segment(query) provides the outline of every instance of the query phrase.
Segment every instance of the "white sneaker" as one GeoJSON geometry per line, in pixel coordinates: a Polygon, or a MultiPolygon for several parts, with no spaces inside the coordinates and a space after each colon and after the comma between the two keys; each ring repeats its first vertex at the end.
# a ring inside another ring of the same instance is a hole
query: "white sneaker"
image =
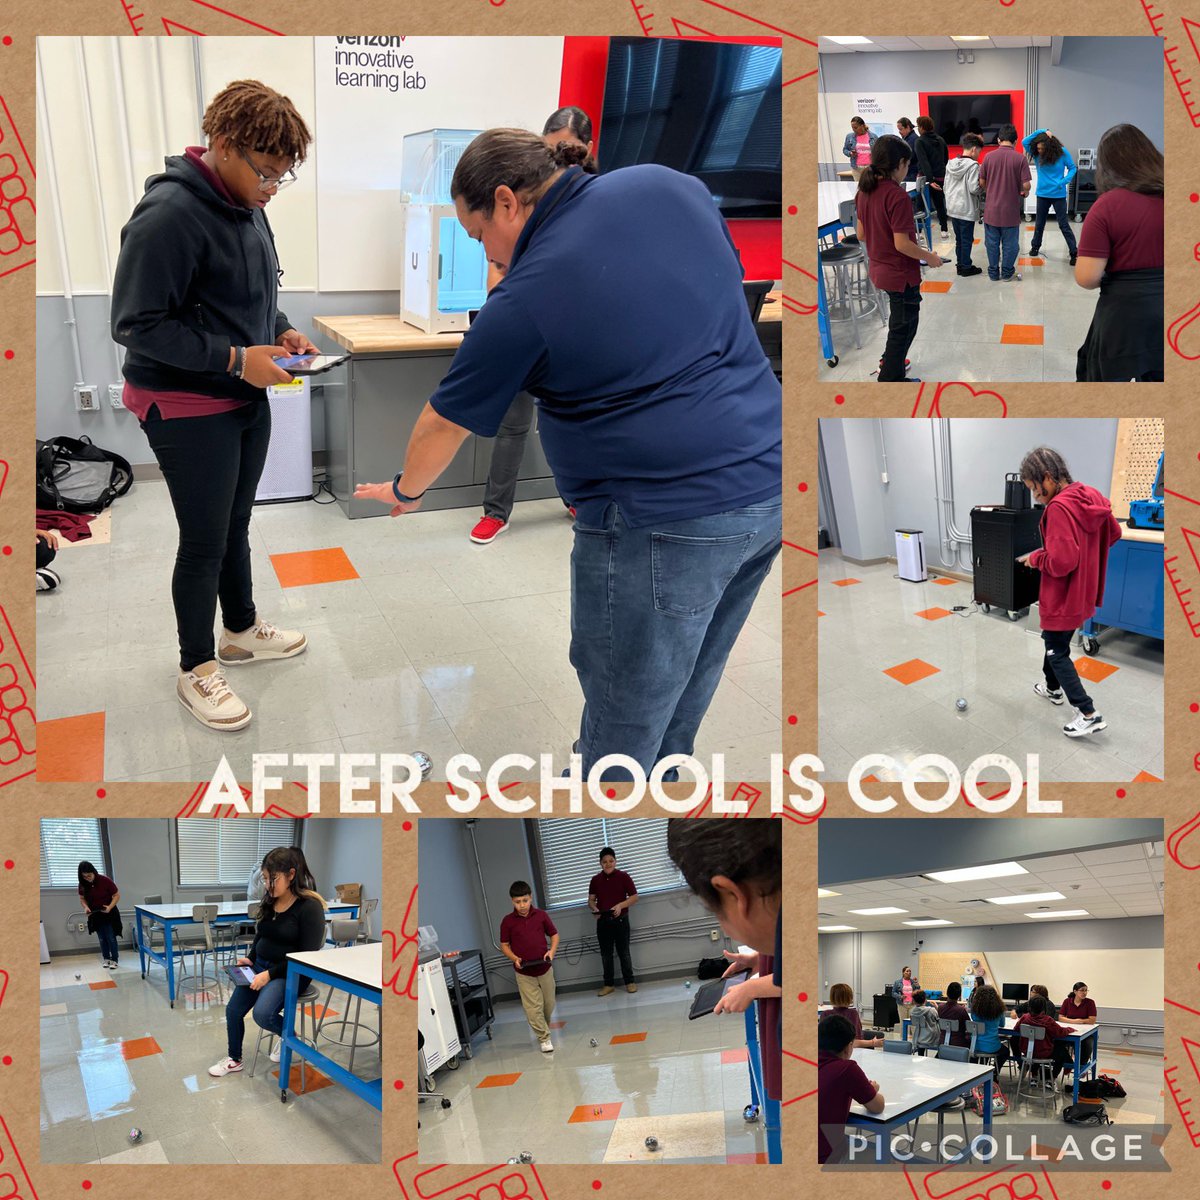
{"type": "Polygon", "coordinates": [[[1052,690],[1043,682],[1038,682],[1033,685],[1033,691],[1037,695],[1048,700],[1055,705],[1063,705],[1065,698],[1064,690],[1052,690]]]}
{"type": "Polygon", "coordinates": [[[1087,717],[1076,709],[1074,719],[1063,727],[1063,731],[1066,736],[1075,738],[1082,737],[1107,728],[1107,724],[1101,714],[1095,713],[1087,717]]]}
{"type": "Polygon", "coordinates": [[[259,619],[248,630],[235,634],[224,628],[217,650],[218,661],[224,665],[238,665],[254,661],[290,658],[303,653],[307,648],[307,638],[300,631],[279,629],[267,621],[259,619]]]}
{"type": "Polygon", "coordinates": [[[231,1073],[239,1072],[243,1070],[243,1063],[234,1061],[230,1058],[226,1057],[208,1069],[209,1076],[218,1077],[223,1077],[231,1073]]]}
{"type": "Polygon", "coordinates": [[[210,661],[189,672],[180,671],[177,682],[177,694],[184,707],[203,724],[209,728],[222,731],[237,731],[247,726],[251,719],[251,711],[230,688],[215,661],[210,661]]]}
{"type": "Polygon", "coordinates": [[[276,1039],[275,1045],[269,1056],[271,1062],[275,1063],[279,1063],[281,1058],[282,1042],[276,1039]]]}
{"type": "Polygon", "coordinates": [[[539,1043],[540,1052],[547,1053],[553,1052],[554,1048],[552,1042],[549,1038],[543,1042],[539,1043]]]}

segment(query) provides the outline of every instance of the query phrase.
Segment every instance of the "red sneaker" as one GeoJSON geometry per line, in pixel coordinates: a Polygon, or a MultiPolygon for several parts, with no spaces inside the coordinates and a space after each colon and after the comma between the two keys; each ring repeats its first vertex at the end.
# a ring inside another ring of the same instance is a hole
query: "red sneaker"
{"type": "Polygon", "coordinates": [[[568,506],[567,511],[571,519],[575,519],[577,514],[576,513],[576,508],[573,506],[568,506]]]}
{"type": "Polygon", "coordinates": [[[507,527],[507,522],[485,515],[479,521],[471,531],[470,538],[475,543],[484,545],[489,544],[507,527]]]}

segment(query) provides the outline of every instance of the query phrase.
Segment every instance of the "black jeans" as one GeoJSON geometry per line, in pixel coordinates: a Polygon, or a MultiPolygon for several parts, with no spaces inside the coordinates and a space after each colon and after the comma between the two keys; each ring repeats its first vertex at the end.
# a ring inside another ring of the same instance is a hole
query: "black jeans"
{"type": "Polygon", "coordinates": [[[944,187],[945,180],[943,178],[935,181],[931,180],[929,186],[930,197],[942,231],[946,233],[948,226],[948,221],[945,198],[944,187]],[[933,186],[934,182],[938,184],[937,188],[933,186]]]}
{"type": "Polygon", "coordinates": [[[55,560],[57,552],[54,547],[38,538],[35,543],[35,569],[47,567],[55,560]]]}
{"type": "Polygon", "coordinates": [[[613,952],[615,947],[620,959],[623,981],[627,985],[635,982],[630,952],[630,927],[627,915],[622,913],[618,918],[601,915],[597,922],[597,934],[602,960],[604,985],[611,988],[614,984],[614,967],[613,952]]]}
{"type": "Polygon", "coordinates": [[[905,379],[904,363],[909,349],[917,333],[921,300],[919,285],[909,285],[903,291],[889,292],[889,323],[888,334],[878,378],[878,382],[901,381],[905,379]]]}
{"type": "Polygon", "coordinates": [[[250,403],[228,413],[164,420],[153,405],[142,425],[168,487],[180,533],[172,584],[172,594],[179,636],[181,669],[188,671],[215,658],[213,623],[219,598],[224,627],[235,634],[249,628],[255,620],[248,528],[257,487],[264,467],[271,430],[270,406],[264,401],[250,403]]]}
{"type": "Polygon", "coordinates": [[[483,505],[485,515],[507,522],[511,514],[521,465],[534,414],[534,399],[528,392],[520,392],[513,401],[500,426],[494,441],[483,505]]]}
{"type": "Polygon", "coordinates": [[[973,244],[974,222],[958,218],[951,218],[956,244],[956,265],[961,268],[971,267],[971,260],[973,244]]]}
{"type": "Polygon", "coordinates": [[[1077,242],[1069,223],[1066,197],[1049,197],[1037,196],[1036,201],[1036,209],[1035,226],[1030,253],[1035,256],[1039,252],[1047,217],[1053,206],[1059,228],[1067,244],[1069,254],[1075,257],[1077,250],[1077,242]]]}
{"type": "Polygon", "coordinates": [[[1046,685],[1053,690],[1064,690],[1069,703],[1089,716],[1094,710],[1093,702],[1084,689],[1077,671],[1070,657],[1070,645],[1074,631],[1058,631],[1042,630],[1042,637],[1045,647],[1043,668],[1046,685]]]}

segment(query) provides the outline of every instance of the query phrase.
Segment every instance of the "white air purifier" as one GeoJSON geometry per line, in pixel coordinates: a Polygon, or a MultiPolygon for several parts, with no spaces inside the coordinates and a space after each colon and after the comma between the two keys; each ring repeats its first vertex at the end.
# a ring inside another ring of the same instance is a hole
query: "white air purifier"
{"type": "Polygon", "coordinates": [[[923,530],[897,529],[895,533],[896,545],[896,554],[899,578],[906,581],[923,582],[928,579],[923,544],[923,530]]]}
{"type": "Polygon", "coordinates": [[[291,383],[266,388],[271,412],[272,428],[266,459],[255,497],[256,504],[311,499],[313,495],[313,480],[311,394],[309,377],[298,377],[291,383]]]}

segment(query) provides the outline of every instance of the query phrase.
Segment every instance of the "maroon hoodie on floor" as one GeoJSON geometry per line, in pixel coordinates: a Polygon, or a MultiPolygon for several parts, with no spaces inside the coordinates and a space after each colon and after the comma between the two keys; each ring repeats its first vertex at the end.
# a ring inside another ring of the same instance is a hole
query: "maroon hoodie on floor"
{"type": "Polygon", "coordinates": [[[1075,481],[1055,495],[1046,506],[1039,524],[1043,547],[1031,553],[1029,564],[1041,572],[1039,606],[1041,628],[1050,631],[1074,630],[1091,618],[1102,603],[1109,549],[1121,536],[1121,528],[1112,513],[1109,501],[1097,489],[1075,481]]]}

